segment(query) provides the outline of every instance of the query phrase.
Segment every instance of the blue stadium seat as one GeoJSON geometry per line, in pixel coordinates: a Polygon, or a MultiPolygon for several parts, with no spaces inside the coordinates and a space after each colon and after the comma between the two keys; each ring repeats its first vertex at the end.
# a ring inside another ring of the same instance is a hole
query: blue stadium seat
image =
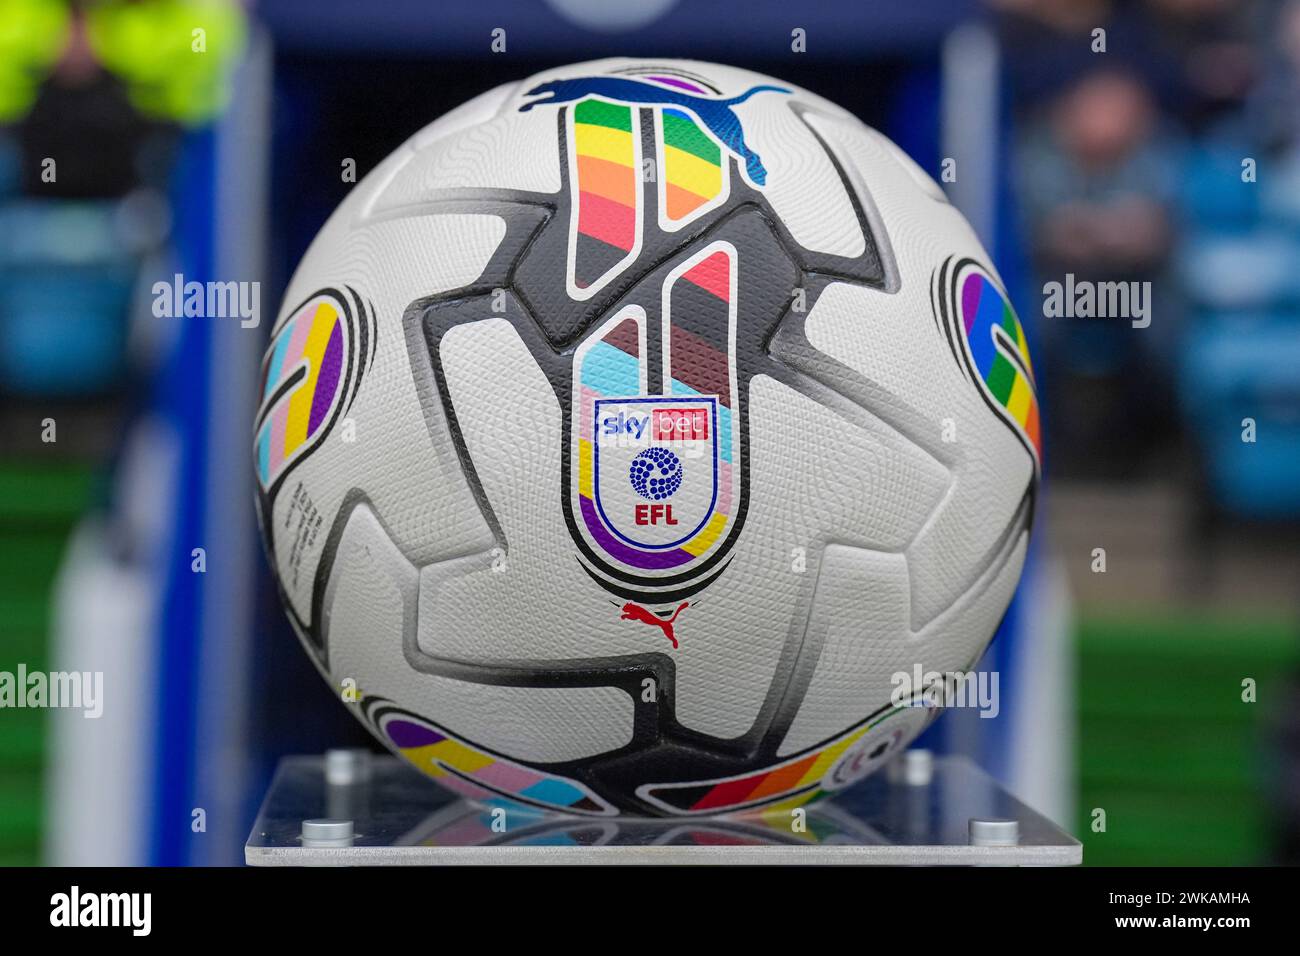
{"type": "Polygon", "coordinates": [[[1184,244],[1178,255],[1178,266],[1183,286],[1192,305],[1215,310],[1240,310],[1263,309],[1300,301],[1300,238],[1291,232],[1272,227],[1239,232],[1198,232],[1184,244]]]}
{"type": "Polygon", "coordinates": [[[6,240],[0,247],[0,386],[11,392],[33,396],[94,394],[106,390],[118,380],[124,365],[128,309],[138,269],[137,256],[122,244],[116,225],[116,202],[20,201],[0,206],[0,233],[6,240]]]}
{"type": "Polygon", "coordinates": [[[1233,147],[1226,143],[1200,144],[1190,151],[1185,162],[1181,187],[1181,203],[1189,228],[1222,231],[1248,228],[1257,221],[1260,205],[1260,188],[1258,182],[1242,182],[1242,160],[1251,152],[1239,146],[1233,147]]]}
{"type": "Polygon", "coordinates": [[[1300,317],[1293,310],[1268,313],[1206,317],[1190,329],[1184,343],[1180,381],[1180,397],[1205,458],[1205,468],[1215,502],[1229,513],[1256,519],[1289,519],[1300,517],[1300,361],[1300,317]],[[1243,442],[1243,419],[1255,420],[1255,442],[1243,442]]]}

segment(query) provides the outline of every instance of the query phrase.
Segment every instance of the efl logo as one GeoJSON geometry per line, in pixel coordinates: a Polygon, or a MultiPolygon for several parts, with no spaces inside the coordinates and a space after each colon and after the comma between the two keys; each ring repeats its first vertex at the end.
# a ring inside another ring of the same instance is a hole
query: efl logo
{"type": "Polygon", "coordinates": [[[652,432],[654,441],[707,441],[709,436],[709,412],[707,408],[695,407],[693,408],[656,408],[653,412],[652,432]]]}
{"type": "Polygon", "coordinates": [[[588,423],[591,454],[591,515],[599,524],[599,534],[611,539],[610,548],[624,558],[634,556],[633,548],[646,552],[645,567],[670,568],[696,557],[682,547],[705,530],[719,505],[719,475],[731,476],[721,468],[720,442],[729,432],[719,424],[718,396],[644,396],[595,398],[588,423]]]}

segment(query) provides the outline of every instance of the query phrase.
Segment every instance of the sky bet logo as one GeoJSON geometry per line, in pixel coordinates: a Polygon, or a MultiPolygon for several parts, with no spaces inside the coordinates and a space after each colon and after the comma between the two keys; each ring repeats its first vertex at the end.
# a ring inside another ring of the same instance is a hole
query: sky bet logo
{"type": "Polygon", "coordinates": [[[604,435],[611,437],[626,435],[636,441],[640,441],[644,433],[650,418],[650,415],[636,415],[621,411],[614,415],[605,417],[602,421],[602,430],[604,435]]]}
{"type": "Polygon", "coordinates": [[[709,421],[708,410],[701,408],[655,408],[650,415],[638,415],[621,411],[602,420],[602,432],[609,437],[625,435],[636,441],[640,441],[649,427],[651,441],[706,441],[709,435],[709,421]]]}
{"type": "Polygon", "coordinates": [[[653,410],[653,441],[706,441],[709,436],[709,419],[708,410],[703,408],[664,408],[653,410]]]}

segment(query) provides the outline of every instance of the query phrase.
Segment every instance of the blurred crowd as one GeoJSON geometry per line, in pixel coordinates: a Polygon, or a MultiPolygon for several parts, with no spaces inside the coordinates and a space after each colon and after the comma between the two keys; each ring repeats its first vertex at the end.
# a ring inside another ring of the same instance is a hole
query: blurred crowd
{"type": "Polygon", "coordinates": [[[0,392],[8,402],[97,399],[119,392],[132,346],[129,319],[145,268],[165,253],[165,241],[172,224],[171,199],[182,131],[200,126],[219,114],[226,92],[224,78],[245,27],[243,9],[228,0],[170,0],[146,3],[117,0],[0,0],[0,233],[8,238],[0,250],[0,392]]]}
{"type": "Polygon", "coordinates": [[[1295,863],[1300,840],[1300,713],[1296,708],[1295,590],[1300,504],[1300,0],[988,0],[997,15],[1014,132],[1014,165],[1007,171],[1027,261],[1019,301],[1034,329],[1044,414],[1049,497],[1074,499],[1054,516],[1053,534],[1063,554],[1089,555],[1099,536],[1124,541],[1128,599],[1157,612],[1125,622],[1114,579],[1096,585],[1096,567],[1077,557],[1071,583],[1081,598],[1079,653],[1079,805],[1109,807],[1126,818],[1125,836],[1088,839],[1088,858],[1101,863],[1266,860],[1295,863]],[[1045,285],[1137,283],[1149,290],[1149,325],[1122,317],[1068,316],[1046,308],[1045,285]],[[1259,673],[1271,686],[1262,727],[1249,707],[1217,706],[1223,673],[1259,673]],[[1232,609],[1216,620],[1205,614],[1215,592],[1232,609]],[[1151,677],[1158,673],[1170,696],[1154,707],[1151,677]],[[1288,624],[1269,625],[1273,606],[1288,624]]]}
{"type": "Polygon", "coordinates": [[[1030,262],[1030,288],[1021,291],[1027,309],[1042,301],[1045,282],[1150,282],[1152,322],[1147,328],[1113,318],[1034,317],[1042,356],[1050,472],[1081,477],[1127,477],[1171,468],[1187,473],[1213,511],[1260,519],[1300,516],[1300,269],[1300,96],[1300,2],[1290,0],[990,0],[998,19],[1017,135],[1014,186],[1030,262]]]}

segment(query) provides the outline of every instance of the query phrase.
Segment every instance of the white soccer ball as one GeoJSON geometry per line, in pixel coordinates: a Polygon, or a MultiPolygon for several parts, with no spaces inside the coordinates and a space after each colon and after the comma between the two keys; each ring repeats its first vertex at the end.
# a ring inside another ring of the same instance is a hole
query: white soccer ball
{"type": "Polygon", "coordinates": [[[292,280],[267,353],[254,444],[263,535],[288,613],[314,661],[381,741],[442,783],[468,796],[585,814],[695,814],[800,804],[859,780],[908,744],[937,711],[894,693],[899,674],[969,670],[983,652],[1017,586],[1033,511],[1039,456],[1037,405],[1023,335],[985,250],[934,182],[888,140],[834,104],[777,80],[713,63],[614,59],[559,68],[479,96],[420,131],[358,184],[317,236],[292,280]]]}

